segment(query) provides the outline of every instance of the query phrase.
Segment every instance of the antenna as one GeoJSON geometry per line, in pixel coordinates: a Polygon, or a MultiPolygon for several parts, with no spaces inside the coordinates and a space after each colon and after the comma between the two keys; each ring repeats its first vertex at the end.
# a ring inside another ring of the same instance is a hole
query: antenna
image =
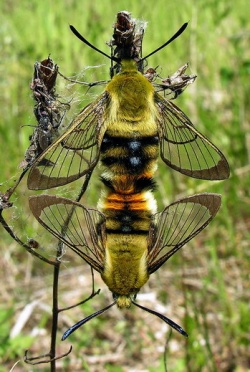
{"type": "Polygon", "coordinates": [[[170,319],[165,316],[164,315],[157,312],[148,308],[142,306],[138,304],[132,300],[132,303],[136,306],[158,317],[173,328],[174,329],[178,331],[181,334],[186,337],[188,337],[188,334],[184,331],[182,327],[181,327],[170,319]]]}
{"type": "Polygon", "coordinates": [[[184,23],[178,31],[166,42],[161,46],[146,56],[142,58],[139,62],[141,62],[150,56],[151,56],[169,44],[179,36],[181,35],[188,25],[187,21],[186,23],[184,23]]]}
{"type": "Polygon", "coordinates": [[[92,314],[78,322],[67,330],[63,335],[61,339],[63,341],[71,334],[80,327],[87,322],[97,316],[101,314],[116,304],[116,301],[106,307],[92,314]]]}
{"type": "Polygon", "coordinates": [[[82,36],[74,27],[75,26],[70,25],[70,28],[71,30],[75,35],[78,38],[84,43],[101,54],[105,56],[111,60],[116,62],[119,63],[120,63],[120,60],[114,57],[110,57],[110,56],[93,45],[82,36]]]}

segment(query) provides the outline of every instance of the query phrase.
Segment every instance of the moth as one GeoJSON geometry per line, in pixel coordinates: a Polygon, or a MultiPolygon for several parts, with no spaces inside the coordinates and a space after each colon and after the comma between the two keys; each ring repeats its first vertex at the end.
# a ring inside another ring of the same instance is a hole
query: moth
{"type": "Polygon", "coordinates": [[[154,156],[155,165],[159,154],[164,162],[173,169],[187,176],[201,179],[214,180],[221,180],[229,177],[229,167],[227,161],[221,151],[199,132],[185,114],[171,101],[162,96],[157,90],[174,92],[175,96],[181,93],[187,85],[192,83],[196,77],[185,75],[186,65],[179,69],[172,77],[163,79],[161,84],[154,84],[154,78],[157,72],[152,68],[144,72],[144,63],[147,58],[168,44],[180,35],[188,25],[184,24],[176,34],[162,46],[142,59],[141,52],[145,23],[132,19],[130,13],[124,11],[118,13],[113,35],[110,45],[112,52],[111,57],[99,50],[82,37],[74,27],[70,26],[75,35],[94,49],[111,59],[111,79],[106,86],[103,93],[93,102],[85,107],[72,121],[67,130],[48,147],[43,152],[34,163],[29,173],[28,184],[28,189],[47,189],[68,184],[87,174],[91,174],[109,145],[109,158],[110,162],[117,160],[126,153],[131,143],[135,156],[128,156],[131,167],[131,173],[135,171],[140,157],[139,153],[143,153],[144,158],[150,157],[151,145],[158,148],[154,156]]]}
{"type": "Polygon", "coordinates": [[[102,213],[96,209],[89,209],[77,202],[62,197],[47,195],[32,196],[29,201],[31,210],[36,219],[51,233],[85,261],[95,270],[100,273],[101,277],[112,293],[114,302],[102,309],[78,322],[66,331],[62,339],[64,340],[73,332],[89,320],[107,310],[116,304],[120,308],[129,308],[132,304],[157,316],[183,335],[187,336],[186,332],[176,323],[164,315],[140,305],[136,302],[136,295],[148,280],[151,274],[160,268],[175,253],[208,225],[215,216],[220,207],[221,201],[220,195],[206,193],[195,195],[181,199],[171,204],[161,212],[153,214],[147,203],[139,204],[136,198],[131,202],[128,210],[125,204],[123,209],[110,208],[102,213]]]}

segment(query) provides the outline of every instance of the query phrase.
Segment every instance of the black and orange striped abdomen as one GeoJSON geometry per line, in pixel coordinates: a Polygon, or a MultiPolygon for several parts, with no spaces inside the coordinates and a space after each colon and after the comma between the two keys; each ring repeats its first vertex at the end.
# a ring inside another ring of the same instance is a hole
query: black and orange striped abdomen
{"type": "Polygon", "coordinates": [[[107,220],[107,233],[111,228],[112,232],[116,230],[117,232],[128,233],[132,232],[137,233],[148,232],[151,215],[155,213],[156,205],[152,193],[154,186],[153,176],[156,169],[156,162],[158,155],[158,137],[154,136],[132,138],[112,137],[108,134],[105,134],[101,148],[101,162],[104,168],[101,179],[105,186],[105,190],[99,202],[99,206],[105,215],[107,220]]]}

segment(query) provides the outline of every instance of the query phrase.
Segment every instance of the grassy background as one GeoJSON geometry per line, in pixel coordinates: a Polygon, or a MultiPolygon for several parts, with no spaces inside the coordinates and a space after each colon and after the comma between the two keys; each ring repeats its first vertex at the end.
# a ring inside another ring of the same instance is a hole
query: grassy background
{"type": "MultiPolygon", "coordinates": [[[[60,342],[61,333],[76,321],[107,304],[110,300],[110,294],[96,275],[96,286],[102,288],[102,293],[83,307],[61,314],[57,354],[66,351],[71,342],[74,350],[69,357],[58,362],[58,371],[82,370],[91,371],[164,371],[163,356],[165,349],[168,371],[246,371],[250,369],[249,346],[249,240],[250,216],[250,107],[249,103],[250,87],[249,13],[246,0],[175,1],[157,0],[153,2],[124,0],[81,1],[10,1],[0,3],[1,24],[0,97],[1,110],[0,127],[0,188],[4,192],[20,172],[18,166],[28,145],[28,138],[33,129],[25,125],[34,125],[33,103],[29,86],[33,72],[33,63],[50,55],[65,76],[81,73],[86,66],[102,65],[97,69],[89,69],[82,79],[90,81],[108,79],[109,61],[84,45],[69,31],[68,25],[72,24],[93,44],[109,53],[105,42],[110,40],[117,11],[127,9],[137,18],[149,21],[143,45],[144,55],[165,42],[184,22],[189,21],[189,27],[178,40],[149,59],[150,67],[160,65],[163,77],[171,74],[188,60],[190,64],[190,72],[199,75],[197,80],[175,103],[181,107],[201,132],[221,149],[230,163],[231,175],[229,181],[211,182],[188,179],[160,165],[157,179],[159,186],[157,194],[160,207],[179,197],[197,192],[217,192],[223,195],[223,206],[211,226],[153,276],[143,290],[140,302],[165,314],[181,324],[191,337],[187,340],[169,330],[161,321],[137,309],[121,312],[115,309],[92,321],[73,335],[69,341],[60,342]]],[[[10,238],[0,226],[1,241],[0,272],[0,371],[7,371],[18,361],[14,371],[49,371],[45,366],[30,367],[22,362],[24,350],[30,348],[33,355],[47,353],[49,344],[52,268],[30,256],[10,238]]],[[[90,294],[91,282],[89,268],[73,255],[65,257],[61,279],[60,298],[62,306],[72,305],[90,294]]],[[[15,207],[5,213],[16,232],[24,239],[31,236],[38,227],[28,212],[26,186],[24,181],[13,199],[15,207]]],[[[69,97],[71,92],[62,80],[58,80],[58,88],[62,96],[69,97]]],[[[54,255],[52,237],[36,230],[47,240],[48,256],[54,255]]],[[[94,178],[89,191],[91,203],[95,203],[98,192],[94,178]]]]}

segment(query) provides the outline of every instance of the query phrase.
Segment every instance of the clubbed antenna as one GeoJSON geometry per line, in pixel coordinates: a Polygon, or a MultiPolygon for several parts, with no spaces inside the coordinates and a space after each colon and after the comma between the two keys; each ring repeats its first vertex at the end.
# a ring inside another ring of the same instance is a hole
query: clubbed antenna
{"type": "Polygon", "coordinates": [[[116,304],[116,301],[106,307],[92,314],[78,322],[67,330],[63,335],[61,340],[64,341],[66,338],[80,327],[93,318],[98,316],[103,313],[116,304]]]}
{"type": "Polygon", "coordinates": [[[74,26],[70,25],[70,28],[73,33],[83,42],[87,45],[101,54],[112,60],[116,62],[120,62],[119,61],[118,59],[114,57],[110,57],[109,55],[104,52],[100,50],[88,41],[76,30],[74,26]]]}
{"type": "Polygon", "coordinates": [[[184,331],[182,327],[181,327],[170,319],[165,316],[164,315],[157,312],[148,308],[142,306],[138,304],[134,301],[132,299],[132,303],[136,306],[142,309],[143,310],[148,312],[158,317],[173,328],[174,329],[178,331],[181,334],[186,337],[188,337],[188,334],[184,331]]]}
{"type": "Polygon", "coordinates": [[[188,25],[188,23],[184,23],[178,31],[166,42],[161,46],[146,56],[141,59],[140,62],[141,62],[151,56],[157,52],[162,49],[173,41],[182,34],[188,25]]]}

